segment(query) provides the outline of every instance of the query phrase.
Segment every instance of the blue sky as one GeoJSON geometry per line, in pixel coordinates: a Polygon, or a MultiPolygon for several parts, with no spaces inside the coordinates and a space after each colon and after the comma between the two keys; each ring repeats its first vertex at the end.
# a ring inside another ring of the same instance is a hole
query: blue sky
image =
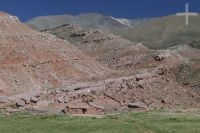
{"type": "Polygon", "coordinates": [[[137,18],[152,17],[163,16],[176,13],[177,12],[183,12],[184,10],[185,3],[189,3],[190,7],[190,11],[195,12],[200,12],[200,0],[0,0],[0,10],[3,11],[7,12],[11,14],[19,17],[21,21],[25,21],[37,16],[52,15],[72,14],[74,15],[86,12],[97,12],[113,16],[119,18],[137,18]]]}

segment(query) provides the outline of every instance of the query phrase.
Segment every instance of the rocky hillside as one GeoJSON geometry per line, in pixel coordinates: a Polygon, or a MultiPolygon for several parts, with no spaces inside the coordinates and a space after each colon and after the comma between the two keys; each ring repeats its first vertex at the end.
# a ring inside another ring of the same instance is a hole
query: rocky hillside
{"type": "Polygon", "coordinates": [[[109,69],[95,62],[95,59],[87,56],[82,52],[74,47],[67,41],[59,39],[54,36],[48,34],[36,32],[23,24],[15,17],[2,12],[0,14],[0,35],[1,33],[0,40],[0,81],[1,85],[0,87],[1,93],[8,95],[18,93],[29,90],[39,89],[46,88],[54,88],[62,86],[70,82],[72,82],[84,80],[88,80],[94,78],[100,78],[105,75],[109,74],[109,69]]]}
{"type": "Polygon", "coordinates": [[[79,49],[83,51],[90,56],[95,57],[98,62],[105,64],[113,68],[119,68],[124,67],[134,61],[131,61],[137,56],[135,55],[139,56],[149,51],[148,48],[141,44],[135,44],[118,36],[116,36],[111,33],[106,33],[102,31],[96,29],[90,28],[85,28],[81,26],[77,25],[67,24],[51,29],[42,31],[54,35],[61,39],[67,40],[70,42],[79,49]]]}

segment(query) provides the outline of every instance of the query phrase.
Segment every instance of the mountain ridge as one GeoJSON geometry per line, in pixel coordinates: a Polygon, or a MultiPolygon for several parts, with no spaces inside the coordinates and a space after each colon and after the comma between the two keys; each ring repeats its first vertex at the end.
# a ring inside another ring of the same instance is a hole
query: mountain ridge
{"type": "MultiPolygon", "coordinates": [[[[42,16],[34,18],[26,22],[26,24],[34,29],[39,31],[47,29],[55,28],[64,24],[77,24],[83,26],[97,28],[105,29],[105,30],[109,31],[124,30],[139,24],[140,22],[142,23],[148,20],[149,19],[135,19],[134,21],[130,20],[129,20],[130,22],[128,26],[126,23],[124,23],[118,19],[111,16],[99,13],[93,13],[87,12],[89,13],[84,13],[76,15],[67,15],[69,14],[63,15],[56,15],[42,16]],[[55,22],[50,25],[46,25],[47,22],[51,23],[51,21],[55,22]],[[49,19],[50,21],[47,20],[49,19]],[[134,22],[135,21],[137,22],[134,22]],[[41,24],[38,24],[39,23],[41,24]]],[[[126,20],[128,20],[127,18],[126,20]]]]}
{"type": "Polygon", "coordinates": [[[99,29],[106,33],[113,33],[116,35],[120,36],[125,39],[127,39],[135,43],[143,43],[150,48],[155,49],[165,49],[176,45],[183,44],[189,44],[193,46],[199,47],[199,38],[200,30],[198,24],[200,20],[199,14],[197,17],[190,17],[190,25],[185,27],[185,21],[184,17],[177,16],[174,14],[166,16],[160,17],[151,18],[135,19],[132,20],[120,18],[114,18],[114,17],[98,13],[83,13],[78,15],[74,16],[67,15],[42,17],[36,18],[39,20],[34,21],[30,20],[29,22],[25,23],[32,28],[37,30],[42,29],[44,30],[51,29],[61,26],[65,24],[76,24],[89,29],[99,29]],[[58,22],[60,20],[63,22],[58,22]]]}
{"type": "Polygon", "coordinates": [[[193,41],[199,40],[200,33],[199,30],[200,17],[199,15],[195,17],[190,17],[190,23],[187,27],[185,24],[185,18],[183,17],[178,16],[174,15],[168,15],[170,16],[166,16],[150,20],[146,23],[137,27],[120,32],[119,31],[117,35],[119,35],[124,38],[135,42],[143,42],[147,46],[154,49],[165,49],[176,45],[183,44],[189,44],[193,41]]]}

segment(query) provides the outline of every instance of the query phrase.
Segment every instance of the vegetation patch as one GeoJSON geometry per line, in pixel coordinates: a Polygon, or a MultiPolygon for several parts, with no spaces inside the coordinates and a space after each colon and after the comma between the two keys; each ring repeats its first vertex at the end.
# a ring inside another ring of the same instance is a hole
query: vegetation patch
{"type": "Polygon", "coordinates": [[[25,115],[20,114],[7,117],[1,115],[0,124],[0,132],[5,133],[67,133],[125,133],[200,133],[200,117],[194,116],[196,115],[186,114],[179,112],[171,113],[163,111],[157,112],[152,112],[124,114],[107,116],[99,118],[91,117],[83,117],[65,116],[45,115],[41,116],[25,115]]]}

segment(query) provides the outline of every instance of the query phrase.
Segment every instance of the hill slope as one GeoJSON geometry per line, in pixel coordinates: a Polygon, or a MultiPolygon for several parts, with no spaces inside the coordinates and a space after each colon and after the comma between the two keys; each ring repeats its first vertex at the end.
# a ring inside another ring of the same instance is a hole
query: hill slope
{"type": "Polygon", "coordinates": [[[138,26],[133,29],[130,29],[126,31],[118,32],[118,36],[119,35],[134,42],[141,42],[145,43],[147,47],[158,49],[169,48],[169,47],[181,44],[187,44],[193,42],[191,41],[199,40],[200,34],[200,25],[199,27],[200,21],[200,16],[194,17],[190,17],[190,23],[187,27],[185,24],[185,18],[183,17],[179,17],[174,15],[170,15],[172,16],[168,16],[159,18],[152,19],[147,22],[143,25],[138,26]]]}
{"type": "Polygon", "coordinates": [[[54,36],[47,34],[37,32],[20,23],[18,19],[15,17],[2,12],[0,14],[1,23],[0,26],[0,63],[0,81],[1,85],[0,87],[1,93],[9,94],[18,93],[28,90],[31,90],[45,88],[54,88],[59,87],[67,83],[77,81],[84,80],[101,77],[110,72],[106,67],[96,63],[94,59],[85,55],[84,53],[72,46],[69,42],[59,39],[54,36]]]}
{"type": "Polygon", "coordinates": [[[118,36],[116,36],[111,33],[106,33],[102,31],[90,28],[90,29],[82,27],[78,25],[67,24],[55,28],[43,31],[54,35],[61,39],[67,40],[69,41],[75,46],[89,55],[96,58],[96,60],[104,64],[106,64],[115,68],[124,66],[131,63],[134,57],[134,56],[138,55],[143,54],[148,51],[148,48],[144,46],[141,44],[135,44],[118,36]]]}

